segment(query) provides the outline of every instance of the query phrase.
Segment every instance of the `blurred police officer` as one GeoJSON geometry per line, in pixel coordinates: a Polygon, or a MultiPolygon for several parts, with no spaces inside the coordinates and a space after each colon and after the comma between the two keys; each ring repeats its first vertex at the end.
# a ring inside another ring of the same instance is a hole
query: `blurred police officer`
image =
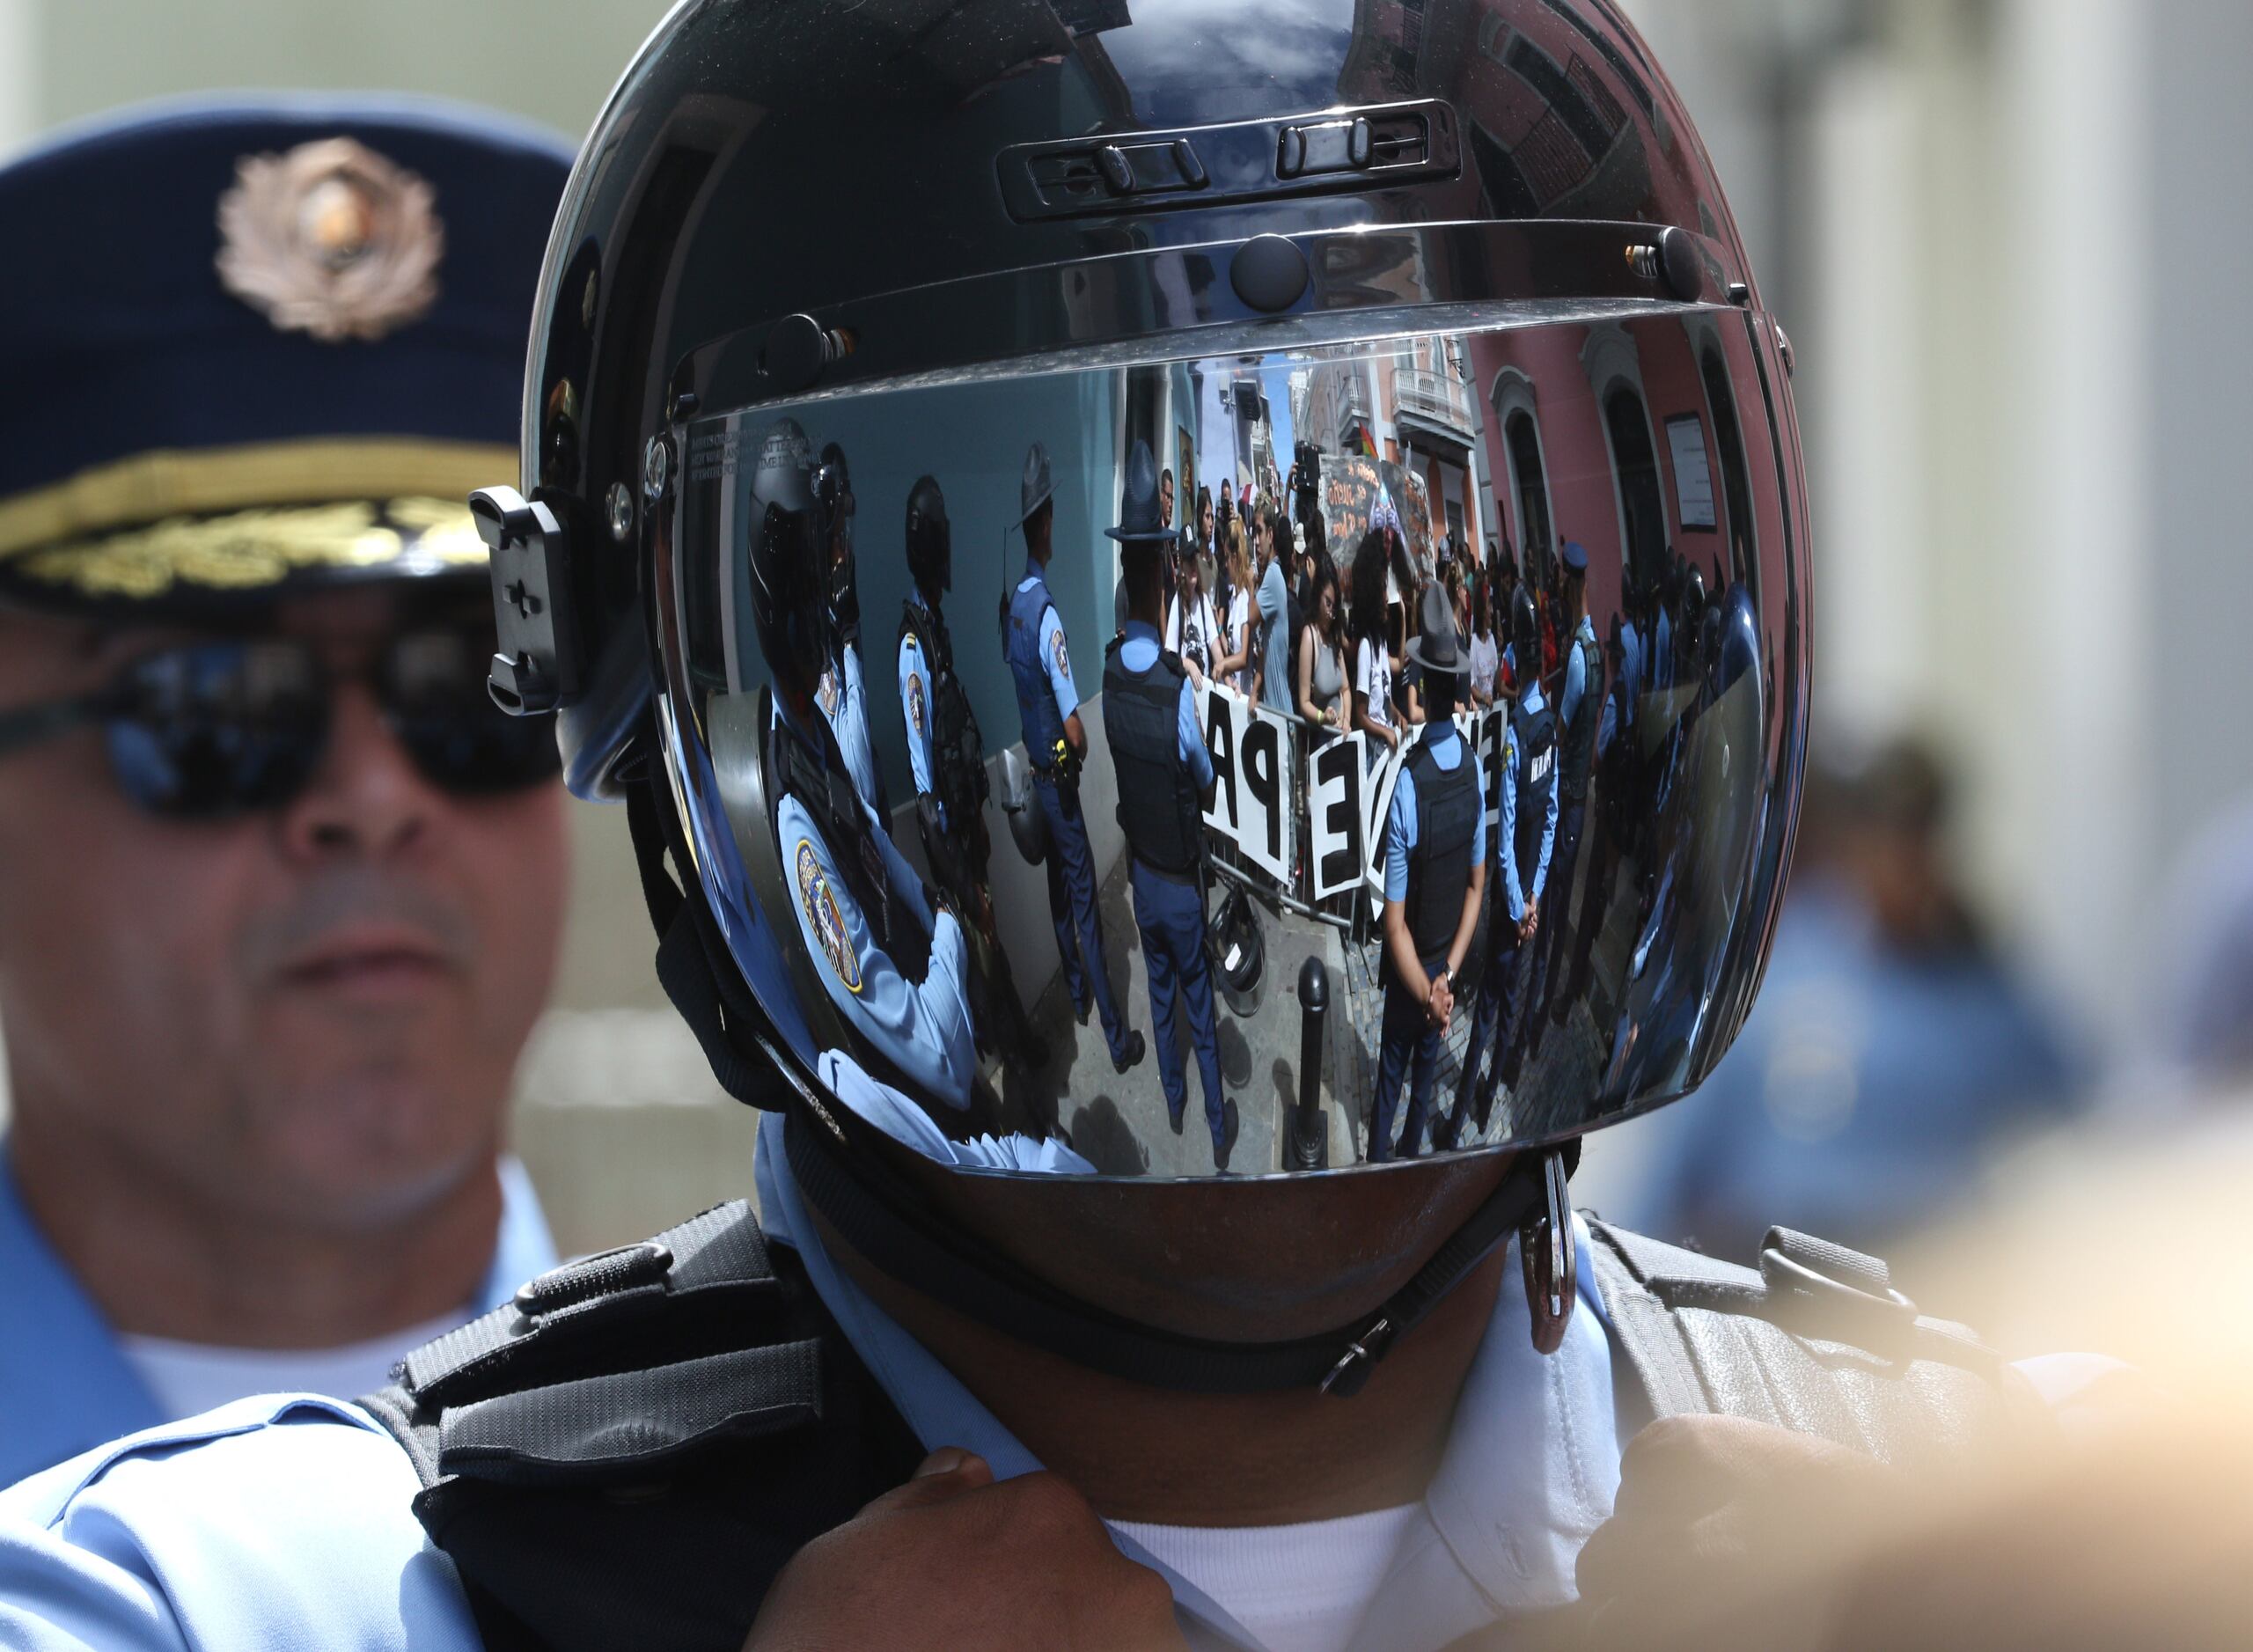
{"type": "MultiPolygon", "coordinates": [[[[1504,733],[1498,838],[1505,903],[1490,915],[1477,1004],[1453,1111],[1444,1128],[1446,1145],[1455,1144],[1469,1115],[1477,1134],[1486,1131],[1498,1084],[1515,1084],[1530,960],[1524,950],[1538,931],[1542,898],[1553,850],[1559,807],[1556,775],[1556,720],[1542,692],[1537,665],[1528,667],[1504,733]]],[[[1521,583],[1511,592],[1512,645],[1521,661],[1539,661],[1538,620],[1532,592],[1521,583]]]]}
{"type": "Polygon", "coordinates": [[[1393,1157],[1392,1122],[1404,1076],[1409,1080],[1410,1100],[1397,1148],[1402,1158],[1420,1155],[1435,1087],[1441,1043],[1451,1017],[1456,979],[1474,937],[1486,870],[1483,767],[1453,722],[1455,706],[1468,680],[1469,661],[1458,643],[1454,612],[1442,589],[1434,584],[1422,595],[1420,635],[1407,643],[1408,655],[1423,669],[1427,716],[1421,735],[1404,762],[1391,802],[1386,830],[1383,932],[1386,970],[1380,1063],[1367,1156],[1375,1162],[1393,1157]]]}
{"type": "Polygon", "coordinates": [[[976,1063],[965,979],[968,964],[964,929],[951,910],[933,914],[920,880],[857,785],[818,703],[829,603],[818,555],[821,514],[808,439],[795,421],[783,418],[767,429],[756,456],[749,511],[752,619],[774,679],[767,773],[775,841],[808,956],[831,1002],[865,1041],[865,1061],[878,1079],[968,1110],[976,1063]]]}
{"type": "Polygon", "coordinates": [[[1237,1108],[1222,1089],[1203,893],[1203,807],[1215,785],[1215,773],[1198,719],[1195,693],[1178,656],[1162,650],[1163,558],[1172,532],[1162,518],[1148,444],[1138,439],[1130,452],[1120,524],[1105,533],[1121,544],[1130,613],[1125,635],[1108,650],[1104,676],[1104,724],[1117,778],[1119,822],[1131,853],[1130,884],[1148,978],[1159,1068],[1171,1129],[1182,1132],[1186,1098],[1184,1061],[1175,1031],[1175,999],[1178,993],[1200,1068],[1216,1169],[1227,1170],[1238,1130],[1237,1108]]]}
{"type": "Polygon", "coordinates": [[[951,531],[943,492],[936,480],[926,474],[913,485],[906,505],[905,545],[913,586],[904,603],[897,650],[897,670],[911,769],[918,796],[918,829],[935,883],[949,892],[958,912],[969,914],[973,1017],[982,1047],[997,1047],[1036,1071],[1046,1063],[1047,1051],[1031,1031],[1000,943],[988,880],[992,844],[984,812],[991,791],[980,730],[956,667],[942,603],[951,584],[951,531]]]}
{"type": "Polygon", "coordinates": [[[818,532],[826,578],[824,664],[816,697],[859,794],[880,818],[888,820],[890,813],[870,734],[866,684],[862,652],[855,530],[856,507],[847,458],[840,444],[826,444],[814,476],[818,532]]]}
{"type": "Polygon", "coordinates": [[[1084,1026],[1091,1006],[1099,1014],[1113,1067],[1122,1074],[1141,1061],[1143,1035],[1129,1028],[1113,1001],[1104,951],[1096,869],[1081,804],[1077,776],[1088,750],[1065,631],[1044,577],[1053,551],[1054,493],[1049,455],[1038,440],[1028,450],[1020,489],[1020,521],[1029,551],[1025,574],[1003,605],[1003,644],[1019,707],[1026,754],[1048,829],[1047,885],[1056,939],[1074,1013],[1084,1026]]]}
{"type": "Polygon", "coordinates": [[[569,152],[547,136],[472,111],[383,101],[273,98],[174,105],[81,128],[0,171],[0,230],[19,255],[0,275],[0,998],[14,1108],[0,1186],[0,1482],[121,1434],[276,1388],[355,1393],[438,1325],[503,1300],[549,1246],[522,1169],[499,1154],[512,1070],[554,966],[567,853],[552,743],[523,738],[484,695],[493,618],[464,491],[510,457],[539,253],[569,152]]]}
{"type": "Polygon", "coordinates": [[[1574,929],[1567,918],[1582,838],[1605,683],[1604,657],[1586,604],[1587,551],[1577,542],[1567,542],[1562,553],[1563,586],[1561,594],[1570,633],[1559,701],[1558,820],[1552,877],[1559,894],[1559,921],[1550,925],[1547,940],[1537,949],[1535,982],[1529,999],[1529,1054],[1538,1051],[1545,1011],[1561,1027],[1570,1002],[1560,990],[1567,950],[1574,929]]]}

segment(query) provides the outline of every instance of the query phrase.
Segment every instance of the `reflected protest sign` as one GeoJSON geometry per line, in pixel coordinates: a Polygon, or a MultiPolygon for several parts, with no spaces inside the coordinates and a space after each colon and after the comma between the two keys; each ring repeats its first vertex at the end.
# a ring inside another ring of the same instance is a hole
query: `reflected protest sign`
{"type": "Polygon", "coordinates": [[[1310,872],[1312,898],[1318,901],[1354,888],[1367,874],[1367,858],[1362,849],[1365,735],[1358,732],[1327,743],[1310,755],[1308,765],[1308,817],[1310,872]]]}
{"type": "Polygon", "coordinates": [[[1289,881],[1294,838],[1289,768],[1292,750],[1288,723],[1279,713],[1254,705],[1232,688],[1209,683],[1200,698],[1200,715],[1215,774],[1215,799],[1203,818],[1207,827],[1229,840],[1252,865],[1283,885],[1289,881]]]}

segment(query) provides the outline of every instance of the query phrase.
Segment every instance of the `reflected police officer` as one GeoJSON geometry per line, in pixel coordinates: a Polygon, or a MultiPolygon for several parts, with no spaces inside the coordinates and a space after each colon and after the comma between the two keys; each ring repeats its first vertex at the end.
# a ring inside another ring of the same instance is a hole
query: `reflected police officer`
{"type": "Polygon", "coordinates": [[[1047,887],[1056,940],[1075,1015],[1083,1026],[1091,1008],[1099,1014],[1114,1070],[1122,1074],[1138,1063],[1145,1050],[1141,1033],[1128,1028],[1113,999],[1104,951],[1096,867],[1082,810],[1077,775],[1088,748],[1065,631],[1044,576],[1052,554],[1055,506],[1050,457],[1038,440],[1028,450],[1021,484],[1019,517],[1029,554],[1024,577],[1005,601],[1002,613],[1004,653],[1017,698],[1026,754],[1048,830],[1047,887]]]}
{"type": "Polygon", "coordinates": [[[864,672],[860,642],[861,628],[854,532],[856,507],[846,455],[833,441],[824,447],[814,481],[818,533],[825,572],[823,666],[816,697],[858,792],[871,809],[888,822],[890,812],[870,737],[864,672]]]}
{"type": "Polygon", "coordinates": [[[976,1061],[965,987],[967,956],[963,928],[951,910],[932,913],[921,882],[856,785],[818,701],[828,604],[818,557],[818,513],[809,443],[796,422],[784,418],[769,428],[761,441],[749,500],[751,606],[760,646],[774,676],[767,768],[776,848],[810,962],[828,999],[864,1042],[857,1052],[882,1079],[965,1111],[970,1105],[976,1061]]]}
{"type": "MultiPolygon", "coordinates": [[[[1543,694],[1537,668],[1529,668],[1503,733],[1498,848],[1505,902],[1490,915],[1477,1005],[1452,1112],[1444,1130],[1449,1145],[1459,1139],[1467,1116],[1480,1136],[1487,1130],[1498,1083],[1515,1084],[1528,973],[1523,950],[1537,934],[1541,900],[1552,854],[1559,806],[1556,782],[1556,720],[1543,694]]],[[[1539,660],[1538,618],[1532,592],[1521,583],[1511,593],[1512,642],[1520,660],[1539,660]]]]}
{"type": "Polygon", "coordinates": [[[1002,1044],[1009,1055],[1036,1071],[1046,1065],[1047,1052],[1031,1031],[1000,942],[988,883],[991,841],[984,809],[991,792],[981,733],[956,665],[942,604],[951,585],[951,529],[943,491],[936,479],[925,474],[910,489],[906,513],[906,558],[914,586],[904,601],[897,648],[897,677],[918,804],[917,826],[934,880],[972,920],[968,936],[974,967],[970,979],[976,1030],[982,1047],[1002,1044]]]}
{"type": "Polygon", "coordinates": [[[1202,884],[1204,804],[1216,780],[1198,719],[1195,692],[1179,657],[1161,648],[1163,548],[1173,537],[1160,511],[1149,445],[1138,438],[1130,454],[1120,525],[1105,532],[1121,544],[1129,612],[1125,635],[1108,650],[1104,675],[1104,725],[1117,776],[1119,821],[1132,856],[1130,884],[1148,977],[1160,1075],[1172,1131],[1181,1133],[1186,1101],[1184,1064],[1175,1031],[1175,999],[1179,995],[1199,1063],[1216,1169],[1227,1171],[1238,1129],[1237,1106],[1222,1088],[1202,884]]]}
{"type": "Polygon", "coordinates": [[[1421,598],[1420,635],[1408,643],[1409,657],[1423,670],[1427,712],[1422,733],[1403,764],[1391,802],[1386,834],[1383,924],[1386,970],[1380,1065],[1367,1156],[1380,1163],[1394,1156],[1391,1127],[1404,1072],[1410,1081],[1410,1101],[1397,1149],[1402,1158],[1420,1154],[1436,1079],[1441,1043],[1452,1015],[1456,980],[1473,940],[1486,877],[1484,767],[1453,722],[1455,707],[1468,680],[1469,659],[1459,645],[1452,608],[1442,589],[1433,585],[1421,598]]]}
{"type": "Polygon", "coordinates": [[[1566,1022],[1570,998],[1559,991],[1573,929],[1567,918],[1581,845],[1605,683],[1604,655],[1586,606],[1587,551],[1579,542],[1568,540],[1561,555],[1564,611],[1570,631],[1559,701],[1558,821],[1552,876],[1559,894],[1557,919],[1537,953],[1536,983],[1529,995],[1529,1054],[1539,1050],[1545,1013],[1559,1027],[1566,1022]]]}

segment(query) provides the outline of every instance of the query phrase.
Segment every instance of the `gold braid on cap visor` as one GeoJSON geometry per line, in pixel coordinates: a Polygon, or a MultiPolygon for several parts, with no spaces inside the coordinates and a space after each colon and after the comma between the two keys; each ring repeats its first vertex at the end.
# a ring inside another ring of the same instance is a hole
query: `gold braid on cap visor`
{"type": "Polygon", "coordinates": [[[0,573],[15,581],[87,598],[151,599],[184,584],[214,591],[252,591],[310,570],[363,569],[409,560],[435,568],[481,566],[488,555],[465,502],[469,491],[515,474],[518,455],[510,446],[371,439],[324,439],[197,452],[158,452],[92,469],[60,484],[0,502],[0,573]]]}

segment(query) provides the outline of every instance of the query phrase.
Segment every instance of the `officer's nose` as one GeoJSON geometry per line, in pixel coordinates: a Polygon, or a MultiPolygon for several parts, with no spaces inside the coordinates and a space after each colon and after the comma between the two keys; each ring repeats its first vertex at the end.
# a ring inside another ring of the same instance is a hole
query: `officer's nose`
{"type": "Polygon", "coordinates": [[[346,683],[336,688],[328,740],[321,762],[305,790],[283,810],[281,823],[284,852],[292,859],[306,861],[356,856],[383,860],[424,848],[437,832],[445,805],[444,796],[424,778],[387,724],[374,698],[362,684],[346,683]]]}

